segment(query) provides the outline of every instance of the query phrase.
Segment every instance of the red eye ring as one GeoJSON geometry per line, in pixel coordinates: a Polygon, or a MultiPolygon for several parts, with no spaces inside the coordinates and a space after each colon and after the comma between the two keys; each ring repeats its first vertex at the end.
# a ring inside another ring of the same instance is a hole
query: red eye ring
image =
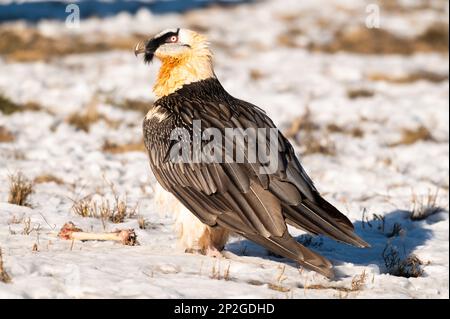
{"type": "Polygon", "coordinates": [[[178,41],[178,36],[174,36],[176,35],[172,36],[169,38],[169,42],[174,43],[178,41]]]}

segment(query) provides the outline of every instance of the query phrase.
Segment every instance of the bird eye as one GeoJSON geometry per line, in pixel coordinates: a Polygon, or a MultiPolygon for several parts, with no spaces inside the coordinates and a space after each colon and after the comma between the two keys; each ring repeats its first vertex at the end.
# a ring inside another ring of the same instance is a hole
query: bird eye
{"type": "Polygon", "coordinates": [[[178,41],[178,36],[174,36],[176,35],[170,37],[168,42],[174,43],[178,41]]]}

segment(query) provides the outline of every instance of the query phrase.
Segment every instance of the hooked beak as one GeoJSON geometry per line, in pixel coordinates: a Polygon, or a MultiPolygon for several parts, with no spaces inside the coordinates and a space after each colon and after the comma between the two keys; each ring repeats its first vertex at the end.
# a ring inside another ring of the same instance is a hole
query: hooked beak
{"type": "Polygon", "coordinates": [[[146,52],[146,48],[145,43],[144,41],[141,41],[137,43],[134,49],[134,52],[136,57],[140,54],[142,54],[146,52]]]}

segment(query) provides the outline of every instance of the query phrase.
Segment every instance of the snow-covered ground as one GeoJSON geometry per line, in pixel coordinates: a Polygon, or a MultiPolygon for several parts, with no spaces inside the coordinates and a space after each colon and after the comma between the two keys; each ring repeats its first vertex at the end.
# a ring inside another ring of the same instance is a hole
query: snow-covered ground
{"type": "MultiPolygon", "coordinates": [[[[266,250],[241,238],[233,238],[226,247],[228,258],[217,259],[177,251],[171,211],[157,209],[153,196],[156,183],[144,152],[109,153],[103,149],[106,140],[121,145],[140,142],[143,114],[117,107],[124,99],[153,101],[151,88],[158,65],[146,66],[129,51],[113,51],[55,57],[47,61],[18,62],[0,57],[0,93],[17,103],[36,102],[43,110],[0,114],[0,126],[14,135],[14,142],[0,142],[0,246],[5,270],[13,281],[0,284],[0,298],[42,298],[55,297],[88,298],[104,297],[215,298],[449,298],[448,190],[449,186],[449,108],[448,53],[422,52],[410,55],[368,55],[340,52],[333,54],[308,50],[301,46],[309,41],[328,39],[342,25],[360,24],[367,17],[364,1],[271,1],[222,9],[216,8],[159,16],[143,10],[132,16],[125,13],[109,18],[83,20],[78,30],[66,29],[62,22],[42,21],[35,28],[49,37],[73,33],[92,38],[140,33],[151,35],[169,27],[195,27],[208,33],[215,55],[216,73],[227,91],[264,109],[284,131],[309,108],[312,119],[319,128],[314,134],[334,146],[335,154],[306,154],[300,159],[320,191],[354,222],[357,233],[373,246],[362,251],[321,237],[310,240],[299,231],[291,229],[301,240],[333,262],[338,277],[331,282],[315,273],[298,269],[295,264],[268,254],[266,250]],[[111,185],[138,214],[119,224],[78,216],[71,209],[74,202],[90,194],[113,201],[111,185]],[[140,245],[131,247],[107,242],[72,242],[58,239],[55,234],[67,220],[87,231],[112,231],[118,228],[135,228],[140,245]],[[19,172],[32,180],[45,174],[57,177],[61,182],[36,183],[30,199],[31,208],[8,204],[9,176],[19,172]],[[389,275],[385,262],[390,252],[397,252],[401,260],[414,253],[422,262],[423,275],[416,278],[389,275]],[[438,190],[436,205],[445,209],[420,222],[409,219],[414,194],[419,203],[438,190]],[[72,113],[82,113],[93,104],[104,119],[91,124],[89,132],[79,130],[65,121],[72,113]],[[379,74],[389,78],[406,76],[420,72],[448,76],[443,81],[379,81],[379,74]],[[415,131],[422,126],[429,130],[433,138],[418,139],[413,144],[399,143],[405,130],[415,131]],[[294,40],[300,45],[283,45],[280,34],[294,37],[293,26],[302,31],[294,40]],[[362,89],[371,92],[368,97],[350,98],[347,92],[362,89]],[[324,129],[331,123],[345,131],[358,128],[358,135],[324,129]],[[145,229],[139,229],[139,217],[147,220],[145,229]],[[389,236],[397,226],[402,229],[389,236]],[[325,18],[331,21],[321,27],[325,18]]],[[[448,24],[448,2],[445,11],[424,8],[403,12],[381,11],[381,28],[400,35],[415,37],[435,21],[448,24]]],[[[296,148],[300,154],[304,135],[300,133],[296,148]]],[[[401,1],[413,7],[415,1],[401,1]]],[[[11,23],[11,27],[21,27],[21,23],[11,23]]]]}

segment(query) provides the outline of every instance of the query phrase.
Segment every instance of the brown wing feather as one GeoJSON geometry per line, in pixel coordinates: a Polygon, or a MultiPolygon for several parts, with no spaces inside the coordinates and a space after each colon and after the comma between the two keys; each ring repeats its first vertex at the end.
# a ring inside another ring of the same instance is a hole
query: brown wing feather
{"type": "MultiPolygon", "coordinates": [[[[193,120],[202,120],[202,129],[213,127],[221,130],[223,137],[225,128],[275,128],[274,124],[261,109],[249,103],[233,98],[227,94],[216,80],[212,79],[189,85],[174,93],[157,101],[157,106],[169,115],[164,121],[148,119],[144,122],[144,139],[149,152],[151,167],[157,179],[165,189],[171,192],[203,222],[211,226],[220,225],[232,230],[264,246],[278,254],[295,260],[305,266],[328,276],[332,276],[331,265],[326,259],[310,251],[295,241],[287,232],[286,221],[313,234],[324,234],[340,241],[363,247],[368,245],[354,234],[351,222],[335,208],[320,196],[311,180],[301,166],[290,143],[279,133],[278,139],[279,143],[278,152],[270,155],[270,161],[278,160],[278,170],[272,174],[260,174],[260,163],[175,163],[166,159],[171,146],[170,131],[177,127],[182,127],[190,131],[193,120]]],[[[236,143],[234,147],[245,147],[236,143]]]]}

